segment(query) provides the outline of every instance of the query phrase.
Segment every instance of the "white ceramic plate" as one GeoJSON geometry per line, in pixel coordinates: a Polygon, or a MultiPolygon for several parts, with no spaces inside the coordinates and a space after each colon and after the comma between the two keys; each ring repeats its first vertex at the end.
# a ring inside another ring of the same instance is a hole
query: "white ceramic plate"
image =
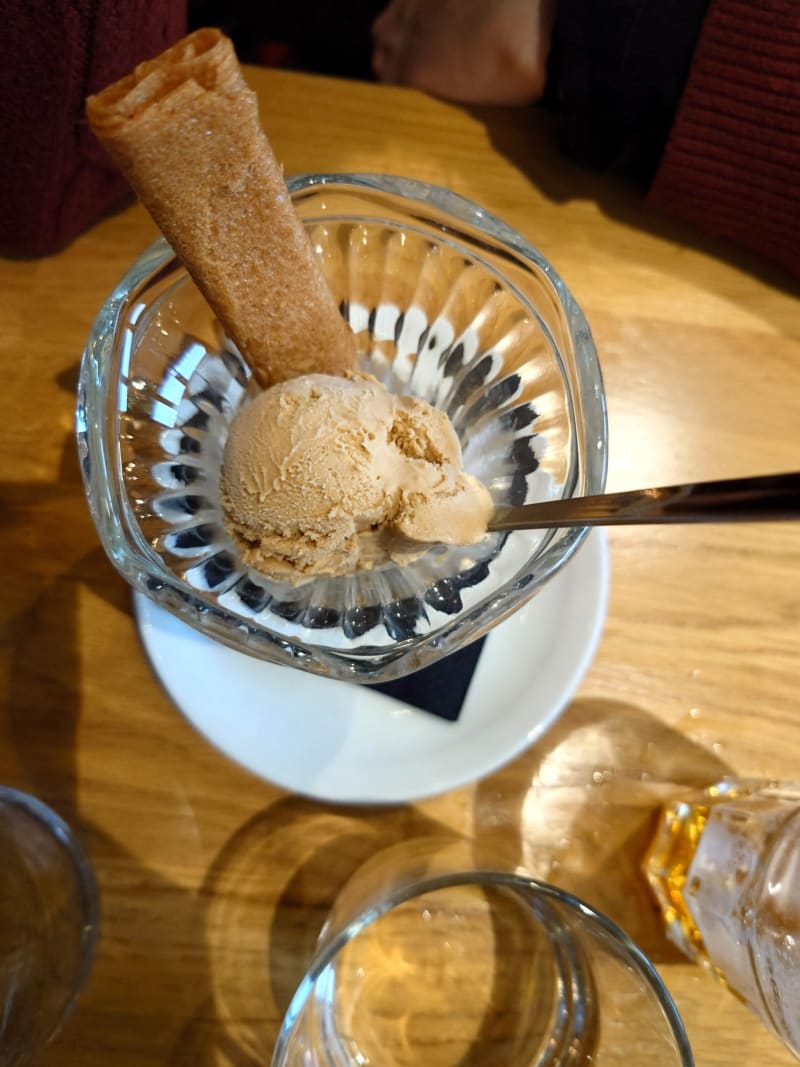
{"type": "Polygon", "coordinates": [[[365,687],[315,676],[292,668],[270,664],[232,650],[199,633],[140,593],[135,594],[135,609],[141,637],[155,671],[176,705],[205,738],[235,761],[262,778],[288,790],[330,802],[367,804],[406,802],[434,795],[481,778],[518,755],[550,727],[570,700],[594,656],[605,617],[608,589],[608,553],[604,534],[594,530],[572,560],[528,604],[492,631],[486,640],[458,721],[451,723],[365,687]]]}

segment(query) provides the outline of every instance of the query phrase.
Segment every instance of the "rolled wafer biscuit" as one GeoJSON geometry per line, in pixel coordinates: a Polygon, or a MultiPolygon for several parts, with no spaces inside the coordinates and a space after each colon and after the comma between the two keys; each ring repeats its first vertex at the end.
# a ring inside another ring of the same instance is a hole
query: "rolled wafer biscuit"
{"type": "Polygon", "coordinates": [[[246,84],[230,40],[217,29],[197,30],[155,58],[138,65],[133,72],[87,100],[87,114],[92,130],[120,168],[264,387],[310,372],[340,375],[356,370],[354,337],[339,312],[305,231],[293,207],[281,170],[259,121],[256,96],[246,84]]]}

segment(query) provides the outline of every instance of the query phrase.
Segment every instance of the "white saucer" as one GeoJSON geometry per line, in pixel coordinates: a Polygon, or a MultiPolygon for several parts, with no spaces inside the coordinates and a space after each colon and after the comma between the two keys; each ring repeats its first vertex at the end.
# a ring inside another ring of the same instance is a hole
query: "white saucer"
{"type": "Polygon", "coordinates": [[[288,667],[274,665],[232,650],[204,636],[140,593],[133,595],[140,635],[155,671],[176,705],[205,738],[252,773],[288,790],[329,802],[365,804],[406,802],[434,795],[483,777],[512,759],[539,738],[565,708],[593,659],[602,629],[608,597],[608,550],[603,532],[594,530],[571,561],[529,603],[491,632],[484,645],[459,719],[454,724],[395,700],[365,686],[330,680],[288,667]]]}

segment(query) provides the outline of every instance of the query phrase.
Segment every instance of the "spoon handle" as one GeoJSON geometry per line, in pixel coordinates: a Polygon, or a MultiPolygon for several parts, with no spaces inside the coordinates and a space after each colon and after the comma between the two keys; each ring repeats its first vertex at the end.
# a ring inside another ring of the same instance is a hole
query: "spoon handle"
{"type": "Polygon", "coordinates": [[[783,520],[800,519],[800,471],[783,474],[693,483],[549,501],[518,506],[497,508],[488,526],[489,531],[614,525],[783,520]]]}

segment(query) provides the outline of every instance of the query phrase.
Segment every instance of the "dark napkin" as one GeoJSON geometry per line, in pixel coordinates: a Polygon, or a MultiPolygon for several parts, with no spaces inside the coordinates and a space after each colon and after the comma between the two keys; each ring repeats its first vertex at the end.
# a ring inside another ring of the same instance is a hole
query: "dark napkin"
{"type": "Polygon", "coordinates": [[[457,721],[467,695],[485,639],[481,638],[430,666],[391,682],[377,684],[371,687],[383,694],[452,722],[457,721]]]}

